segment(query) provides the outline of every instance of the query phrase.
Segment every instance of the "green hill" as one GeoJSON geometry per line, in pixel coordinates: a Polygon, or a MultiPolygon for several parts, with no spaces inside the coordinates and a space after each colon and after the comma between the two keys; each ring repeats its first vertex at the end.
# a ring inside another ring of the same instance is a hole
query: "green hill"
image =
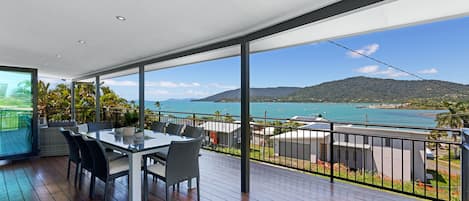
{"type": "MultiPolygon", "coordinates": [[[[401,103],[413,100],[435,101],[448,100],[469,100],[469,86],[461,84],[436,80],[402,80],[386,79],[363,77],[353,77],[345,79],[322,83],[317,85],[302,88],[288,87],[266,88],[251,88],[251,101],[272,101],[295,102],[371,102],[401,103]]],[[[239,101],[240,97],[240,89],[226,91],[212,96],[201,99],[198,101],[212,101],[216,102],[229,101],[239,101]]]]}
{"type": "Polygon", "coordinates": [[[353,77],[346,79],[328,82],[313,86],[303,88],[295,92],[282,100],[287,101],[314,102],[387,102],[391,103],[396,102],[403,102],[415,99],[464,100],[469,99],[469,86],[461,84],[443,81],[433,80],[405,80],[383,79],[364,77],[353,77]]]}
{"type": "MultiPolygon", "coordinates": [[[[302,88],[294,87],[276,87],[274,88],[251,88],[250,93],[251,101],[274,101],[279,98],[283,98],[302,88]]],[[[239,101],[240,99],[241,93],[240,89],[235,89],[216,94],[208,97],[197,100],[195,101],[207,101],[218,102],[239,101]]]]}

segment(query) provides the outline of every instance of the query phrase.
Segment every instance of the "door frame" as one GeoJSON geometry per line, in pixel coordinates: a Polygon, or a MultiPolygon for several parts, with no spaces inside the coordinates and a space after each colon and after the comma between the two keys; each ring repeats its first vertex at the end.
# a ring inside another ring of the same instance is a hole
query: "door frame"
{"type": "Polygon", "coordinates": [[[0,157],[0,160],[14,160],[26,158],[38,155],[39,151],[38,144],[38,113],[37,109],[38,95],[38,73],[37,69],[33,68],[20,67],[12,66],[0,66],[0,71],[18,72],[22,72],[31,73],[31,80],[32,106],[31,132],[32,138],[32,147],[31,152],[27,153],[20,154],[0,157]]]}

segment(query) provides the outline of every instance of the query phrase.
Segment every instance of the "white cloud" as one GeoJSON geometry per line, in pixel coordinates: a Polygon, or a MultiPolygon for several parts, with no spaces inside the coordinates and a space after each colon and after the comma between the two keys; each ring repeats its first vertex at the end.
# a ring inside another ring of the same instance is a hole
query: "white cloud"
{"type": "Polygon", "coordinates": [[[151,95],[165,95],[169,94],[169,91],[165,90],[153,89],[151,90],[149,90],[145,92],[146,94],[151,95]]]}
{"type": "Polygon", "coordinates": [[[103,81],[104,85],[111,86],[138,86],[138,83],[133,81],[123,80],[125,81],[121,81],[110,79],[108,79],[103,81]]]}
{"type": "Polygon", "coordinates": [[[370,66],[366,66],[356,69],[357,72],[362,73],[375,73],[379,70],[379,66],[375,65],[368,65],[370,66]]]}
{"type": "Polygon", "coordinates": [[[385,70],[379,71],[374,74],[386,76],[387,77],[396,78],[400,77],[409,76],[409,74],[404,72],[398,71],[392,68],[388,68],[385,70]]]}
{"type": "Polygon", "coordinates": [[[424,69],[419,71],[418,73],[423,74],[434,74],[438,73],[438,70],[435,68],[431,68],[429,69],[424,69]]]}
{"type": "Polygon", "coordinates": [[[174,88],[183,87],[197,87],[201,86],[201,84],[196,82],[187,83],[181,82],[163,81],[160,81],[156,82],[147,82],[146,81],[145,86],[154,87],[174,88]]]}
{"type": "Polygon", "coordinates": [[[369,56],[374,53],[379,49],[379,44],[374,43],[363,47],[359,49],[353,50],[355,51],[350,51],[346,53],[349,57],[354,58],[359,58],[363,57],[363,55],[369,56]]]}
{"type": "Polygon", "coordinates": [[[207,85],[210,88],[214,88],[228,90],[239,88],[239,87],[231,85],[226,85],[218,83],[211,83],[207,85]]]}
{"type": "Polygon", "coordinates": [[[396,70],[392,68],[388,68],[384,70],[382,70],[376,65],[369,65],[371,66],[366,66],[356,69],[355,71],[360,73],[367,74],[375,75],[379,75],[387,77],[394,78],[409,76],[409,74],[401,71],[396,70]]]}
{"type": "Polygon", "coordinates": [[[209,95],[209,93],[205,91],[193,90],[189,90],[185,91],[184,95],[186,95],[188,97],[200,97],[209,95]]]}

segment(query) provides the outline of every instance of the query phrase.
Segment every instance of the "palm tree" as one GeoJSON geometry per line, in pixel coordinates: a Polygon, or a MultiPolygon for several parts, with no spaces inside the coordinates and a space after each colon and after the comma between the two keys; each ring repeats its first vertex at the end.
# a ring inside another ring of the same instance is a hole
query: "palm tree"
{"type": "Polygon", "coordinates": [[[155,107],[159,110],[161,110],[161,105],[160,101],[156,101],[155,103],[155,107]]]}
{"type": "Polygon", "coordinates": [[[463,103],[459,102],[456,103],[452,102],[443,102],[444,107],[447,108],[448,112],[438,114],[436,118],[437,123],[437,127],[444,128],[461,128],[464,126],[464,122],[462,117],[464,112],[466,112],[466,110],[467,106],[463,103]]]}
{"type": "Polygon", "coordinates": [[[47,108],[48,96],[50,84],[49,83],[45,84],[41,79],[38,83],[38,110],[39,116],[43,117],[46,116],[47,112],[47,108]]]}
{"type": "Polygon", "coordinates": [[[221,118],[220,119],[221,115],[221,112],[217,110],[217,111],[214,112],[215,118],[218,122],[221,118]]]}
{"type": "MultiPolygon", "coordinates": [[[[459,128],[463,128],[464,126],[464,122],[465,122],[463,117],[467,117],[467,115],[465,114],[468,110],[467,104],[460,102],[446,102],[446,101],[442,104],[447,108],[448,112],[437,114],[436,119],[437,123],[437,127],[442,128],[452,128],[454,129],[459,128]]],[[[436,138],[436,139],[440,138],[444,134],[438,131],[433,131],[430,137],[434,139],[436,138]]],[[[452,135],[453,141],[457,142],[457,137],[456,135],[452,135]]],[[[454,153],[458,153],[456,151],[456,149],[454,153]]]]}

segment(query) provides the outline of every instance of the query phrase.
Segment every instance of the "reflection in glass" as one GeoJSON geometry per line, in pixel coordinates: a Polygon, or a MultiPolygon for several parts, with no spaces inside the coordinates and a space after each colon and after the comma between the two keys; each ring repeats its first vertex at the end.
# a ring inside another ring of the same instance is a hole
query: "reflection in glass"
{"type": "Polygon", "coordinates": [[[0,82],[0,157],[10,156],[20,154],[29,153],[32,149],[32,131],[31,127],[33,110],[32,107],[33,103],[32,90],[32,73],[26,72],[19,72],[1,71],[0,69],[0,77],[2,78],[0,82]]]}

